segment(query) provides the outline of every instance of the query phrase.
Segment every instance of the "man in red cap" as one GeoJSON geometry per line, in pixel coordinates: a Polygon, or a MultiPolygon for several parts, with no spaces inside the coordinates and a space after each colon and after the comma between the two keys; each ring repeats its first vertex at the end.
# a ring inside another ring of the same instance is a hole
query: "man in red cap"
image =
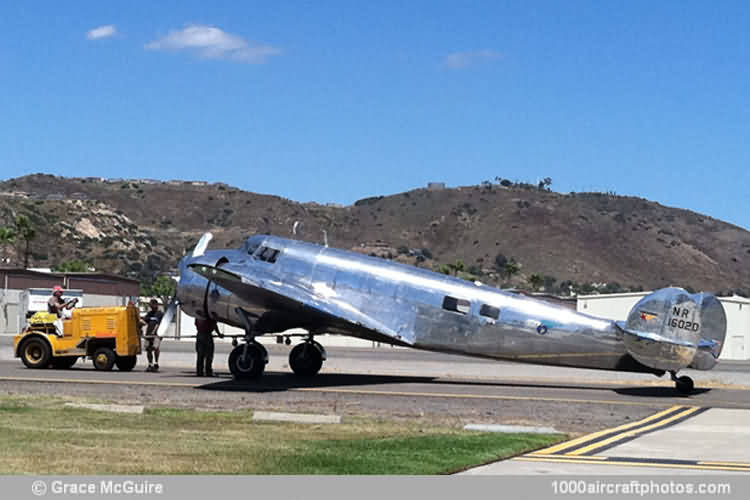
{"type": "Polygon", "coordinates": [[[48,301],[48,312],[51,313],[56,314],[59,318],[63,316],[63,311],[71,309],[75,306],[78,300],[77,298],[67,302],[62,298],[64,290],[61,286],[55,286],[53,289],[53,294],[48,301]]]}

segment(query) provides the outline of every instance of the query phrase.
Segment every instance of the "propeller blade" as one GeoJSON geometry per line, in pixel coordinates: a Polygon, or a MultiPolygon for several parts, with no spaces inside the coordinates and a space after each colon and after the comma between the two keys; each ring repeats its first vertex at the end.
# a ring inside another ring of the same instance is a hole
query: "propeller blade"
{"type": "Polygon", "coordinates": [[[208,245],[213,237],[212,233],[206,231],[202,236],[196,245],[192,253],[192,257],[199,257],[203,255],[208,246],[208,245]]]}
{"type": "Polygon", "coordinates": [[[157,330],[157,335],[161,337],[165,336],[170,324],[174,318],[176,314],[179,302],[176,298],[171,301],[164,314],[157,330]]]}

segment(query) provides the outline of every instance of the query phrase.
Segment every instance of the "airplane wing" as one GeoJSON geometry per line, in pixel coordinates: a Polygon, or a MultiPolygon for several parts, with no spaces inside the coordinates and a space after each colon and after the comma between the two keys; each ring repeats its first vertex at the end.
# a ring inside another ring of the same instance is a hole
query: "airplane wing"
{"type": "Polygon", "coordinates": [[[284,283],[271,277],[267,278],[251,277],[239,271],[199,264],[191,264],[189,269],[237,295],[250,298],[255,302],[262,301],[265,306],[280,311],[286,311],[303,317],[308,326],[334,333],[340,333],[360,337],[389,341],[403,342],[399,334],[376,319],[363,313],[338,297],[333,289],[326,288],[309,290],[295,285],[284,283]]]}

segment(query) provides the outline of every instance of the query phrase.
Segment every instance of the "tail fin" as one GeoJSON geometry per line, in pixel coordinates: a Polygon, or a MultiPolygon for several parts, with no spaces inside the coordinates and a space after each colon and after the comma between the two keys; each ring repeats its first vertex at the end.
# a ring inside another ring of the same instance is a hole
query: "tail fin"
{"type": "Polygon", "coordinates": [[[711,369],[716,363],[722,349],[726,332],[726,318],[722,305],[713,295],[705,293],[690,294],[681,288],[665,288],[646,296],[631,309],[626,323],[620,325],[625,334],[624,339],[627,350],[636,359],[645,365],[658,370],[678,370],[689,367],[705,370],[711,369]]]}

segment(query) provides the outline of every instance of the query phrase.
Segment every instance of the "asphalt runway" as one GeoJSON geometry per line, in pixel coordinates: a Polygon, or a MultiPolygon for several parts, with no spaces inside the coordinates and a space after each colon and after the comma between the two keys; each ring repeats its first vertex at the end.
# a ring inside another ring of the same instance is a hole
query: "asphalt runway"
{"type": "MultiPolygon", "coordinates": [[[[401,349],[328,348],[329,358],[320,374],[310,379],[299,378],[290,373],[286,364],[287,345],[268,345],[271,361],[264,376],[259,381],[233,381],[226,370],[226,357],[231,348],[229,344],[218,344],[214,364],[218,377],[197,378],[192,369],[194,348],[191,342],[163,342],[160,373],[144,372],[144,355],[133,372],[101,372],[93,369],[90,362],[80,362],[69,370],[30,370],[12,356],[10,337],[0,339],[0,384],[4,393],[40,393],[133,402],[155,406],[176,406],[202,408],[246,408],[333,412],[342,414],[402,418],[423,418],[446,423],[512,423],[551,426],[563,432],[577,434],[624,423],[676,405],[689,405],[702,408],[750,409],[750,391],[740,385],[722,384],[699,388],[688,397],[679,394],[669,382],[646,375],[596,372],[566,368],[541,367],[401,349]]],[[[732,377],[746,377],[748,365],[742,364],[727,372],[732,377]]]]}

